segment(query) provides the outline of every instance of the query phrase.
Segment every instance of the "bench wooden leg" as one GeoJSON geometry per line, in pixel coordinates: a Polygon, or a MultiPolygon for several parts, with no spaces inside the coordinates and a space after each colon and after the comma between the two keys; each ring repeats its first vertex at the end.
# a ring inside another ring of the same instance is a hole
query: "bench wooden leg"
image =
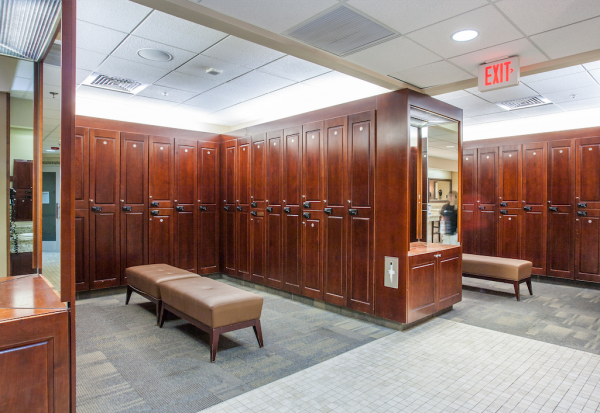
{"type": "Polygon", "coordinates": [[[264,347],[260,320],[258,318],[256,321],[255,319],[255,323],[253,326],[254,331],[260,348],[264,347]]]}
{"type": "Polygon", "coordinates": [[[526,280],[526,282],[530,295],[533,295],[532,291],[532,287],[531,278],[530,278],[526,280]]]}
{"type": "Polygon", "coordinates": [[[520,289],[519,285],[520,285],[518,281],[515,281],[514,283],[513,281],[515,293],[517,301],[520,301],[520,289]]]}
{"type": "MultiPolygon", "coordinates": [[[[157,311],[159,314],[157,323],[160,329],[161,327],[162,329],[164,322],[164,317],[165,307],[164,305],[160,305],[160,312],[158,309],[159,305],[157,303],[157,311]]],[[[162,301],[161,302],[162,304],[162,301]]]]}
{"type": "Polygon", "coordinates": [[[212,329],[210,333],[209,334],[211,359],[211,363],[215,362],[218,345],[218,343],[220,335],[220,329],[218,328],[216,329],[212,329]]]}
{"type": "Polygon", "coordinates": [[[126,303],[124,304],[128,305],[129,302],[133,291],[131,287],[132,286],[127,285],[126,299],[126,303]]]}

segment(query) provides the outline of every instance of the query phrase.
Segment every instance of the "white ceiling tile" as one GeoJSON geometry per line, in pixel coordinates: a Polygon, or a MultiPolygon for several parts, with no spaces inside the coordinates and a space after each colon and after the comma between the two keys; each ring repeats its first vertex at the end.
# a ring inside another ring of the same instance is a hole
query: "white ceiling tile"
{"type": "Polygon", "coordinates": [[[78,85],[82,83],[92,72],[93,71],[81,69],[76,69],[76,82],[78,85]]]}
{"type": "Polygon", "coordinates": [[[491,122],[504,121],[509,120],[520,119],[520,117],[510,111],[505,111],[503,112],[496,113],[485,115],[478,116],[474,116],[470,119],[477,121],[481,121],[487,123],[491,122]]]}
{"type": "Polygon", "coordinates": [[[46,118],[60,119],[60,110],[53,110],[45,108],[44,107],[44,111],[43,116],[46,118]]]}
{"type": "Polygon", "coordinates": [[[511,87],[490,91],[480,92],[477,87],[467,89],[467,91],[488,101],[493,103],[506,101],[524,98],[534,96],[539,94],[521,82],[519,85],[511,87]]]}
{"type": "Polygon", "coordinates": [[[296,82],[271,75],[266,73],[262,73],[257,71],[253,71],[228,82],[228,84],[234,87],[241,87],[254,92],[257,96],[271,92],[293,84],[296,82]]]}
{"type": "Polygon", "coordinates": [[[60,104],[60,99],[47,98],[43,98],[43,109],[46,110],[48,109],[53,110],[59,110],[61,109],[60,104]]]}
{"type": "Polygon", "coordinates": [[[391,1],[389,0],[349,0],[348,4],[352,6],[403,34],[438,22],[488,4],[486,0],[472,0],[450,1],[428,0],[391,1]]]}
{"type": "Polygon", "coordinates": [[[33,98],[33,92],[25,92],[23,96],[24,99],[27,99],[32,100],[33,98]]]}
{"type": "MultiPolygon", "coordinates": [[[[453,106],[464,109],[470,107],[478,106],[486,102],[481,98],[472,94],[464,92],[467,93],[463,96],[458,97],[451,99],[443,100],[447,103],[453,106]]],[[[437,99],[437,95],[435,98],[437,99]]]]}
{"type": "Polygon", "coordinates": [[[33,79],[34,75],[34,66],[33,62],[31,62],[23,60],[18,60],[17,67],[17,69],[15,75],[16,76],[24,78],[33,79]]]}
{"type": "Polygon", "coordinates": [[[597,86],[592,85],[581,88],[570,89],[558,92],[544,94],[544,96],[552,102],[558,104],[565,103],[588,99],[600,97],[600,86],[596,85],[597,86]]]}
{"type": "Polygon", "coordinates": [[[284,56],[285,54],[254,43],[232,36],[230,36],[202,53],[204,55],[208,56],[231,63],[251,68],[257,68],[284,56]]]}
{"type": "Polygon", "coordinates": [[[196,54],[188,51],[135,36],[130,36],[111,54],[113,56],[147,65],[154,66],[169,70],[174,70],[186,62],[193,58],[196,54]],[[149,60],[143,58],[138,55],[138,51],[142,49],[156,49],[170,54],[172,57],[171,61],[161,62],[149,60]]]}
{"type": "Polygon", "coordinates": [[[555,78],[572,74],[584,72],[584,68],[580,65],[576,65],[560,69],[553,70],[533,75],[522,76],[519,81],[526,83],[535,82],[555,78]]]}
{"type": "Polygon", "coordinates": [[[215,0],[190,0],[216,11],[243,21],[272,32],[281,33],[289,29],[334,5],[339,3],[335,0],[276,0],[231,1],[215,0]]]}
{"type": "Polygon", "coordinates": [[[600,3],[596,0],[504,0],[496,3],[499,8],[522,30],[528,35],[531,35],[554,29],[594,17],[600,15],[600,3]]]}
{"type": "Polygon", "coordinates": [[[507,56],[519,56],[521,67],[543,62],[549,60],[528,40],[523,38],[517,40],[494,46],[449,59],[450,61],[477,76],[479,67],[484,62],[507,56]]]}
{"type": "Polygon", "coordinates": [[[399,37],[348,56],[345,59],[351,62],[385,75],[435,62],[440,60],[440,56],[435,54],[405,37],[399,37]]]}
{"type": "Polygon", "coordinates": [[[77,0],[77,18],[81,20],[119,31],[129,33],[153,10],[128,0],[77,0]]]}
{"type": "Polygon", "coordinates": [[[175,71],[170,73],[156,82],[156,85],[174,89],[178,89],[198,94],[204,92],[217,86],[222,83],[218,76],[212,76],[206,74],[202,77],[193,76],[175,71]]]}
{"type": "Polygon", "coordinates": [[[15,91],[11,90],[10,92],[11,96],[11,100],[13,98],[24,99],[24,92],[15,91]]]}
{"type": "Polygon", "coordinates": [[[83,49],[76,49],[76,67],[79,69],[83,69],[93,71],[98,68],[107,57],[107,55],[90,51],[83,49]]]}
{"type": "Polygon", "coordinates": [[[177,72],[185,73],[189,75],[200,77],[207,77],[215,80],[218,84],[226,82],[252,70],[246,67],[237,65],[203,55],[199,55],[177,69],[177,72]],[[212,68],[223,71],[218,75],[210,75],[206,73],[206,70],[212,68]]]}
{"type": "Polygon", "coordinates": [[[300,82],[313,77],[318,76],[331,71],[330,69],[289,55],[284,57],[257,69],[259,71],[298,82],[300,82]]]}
{"type": "Polygon", "coordinates": [[[122,102],[130,99],[133,95],[127,93],[83,85],[77,88],[76,93],[77,98],[83,98],[90,99],[103,100],[113,102],[122,102]]]}
{"type": "Polygon", "coordinates": [[[60,67],[44,64],[43,71],[43,79],[45,84],[49,84],[55,86],[61,86],[61,69],[60,67]]]}
{"type": "MultiPolygon", "coordinates": [[[[201,100],[209,96],[222,99],[222,100],[230,103],[228,106],[252,99],[260,95],[256,90],[249,89],[228,83],[225,83],[199,96],[201,100]]],[[[185,103],[187,104],[194,105],[191,100],[185,103]]]]}
{"type": "Polygon", "coordinates": [[[137,96],[142,96],[150,98],[173,102],[180,103],[185,101],[194,97],[197,93],[164,87],[155,85],[151,85],[142,90],[137,96]]]}
{"type": "Polygon", "coordinates": [[[103,27],[82,21],[77,21],[77,47],[83,49],[105,54],[109,54],[126,38],[128,34],[103,27]]]}
{"type": "Polygon", "coordinates": [[[48,130],[54,129],[54,128],[60,124],[60,120],[55,118],[48,118],[44,117],[42,121],[42,124],[44,129],[48,128],[48,130]]]}
{"type": "Polygon", "coordinates": [[[210,113],[217,111],[236,104],[242,101],[230,96],[226,97],[220,92],[213,93],[213,91],[209,91],[194,98],[186,102],[186,105],[198,107],[206,110],[210,113]]]}
{"type": "Polygon", "coordinates": [[[558,105],[565,110],[568,111],[580,110],[585,109],[596,108],[600,107],[600,98],[590,98],[592,99],[587,99],[568,102],[560,103],[558,105]]]}
{"type": "Polygon", "coordinates": [[[536,116],[551,114],[555,113],[564,112],[565,111],[555,104],[550,104],[546,105],[516,110],[512,111],[512,112],[520,117],[525,118],[529,117],[536,116]]]}
{"type": "Polygon", "coordinates": [[[584,64],[582,65],[586,68],[585,69],[589,70],[600,69],[600,60],[599,60],[597,61],[596,61],[584,64]]]}
{"type": "Polygon", "coordinates": [[[531,39],[547,54],[553,59],[559,58],[589,51],[599,49],[600,47],[600,16],[592,19],[557,29],[531,36],[531,39]]]}
{"type": "Polygon", "coordinates": [[[597,70],[590,70],[589,72],[595,80],[599,83],[600,83],[600,69],[595,69],[597,70]]]}
{"type": "Polygon", "coordinates": [[[471,94],[463,90],[458,90],[458,91],[437,95],[434,96],[435,99],[440,100],[446,102],[452,99],[454,99],[460,97],[471,96],[471,94]]]}
{"type": "Polygon", "coordinates": [[[447,58],[461,55],[518,39],[523,37],[520,32],[511,25],[493,6],[489,5],[435,24],[411,33],[407,36],[436,53],[447,58]],[[478,30],[479,36],[472,40],[464,42],[455,42],[451,37],[454,33],[467,29],[478,30]]]}
{"type": "Polygon", "coordinates": [[[157,11],[155,11],[132,33],[136,36],[152,40],[197,53],[201,52],[227,36],[227,34],[157,11]]]}
{"type": "Polygon", "coordinates": [[[213,110],[208,110],[201,107],[188,105],[184,104],[180,104],[171,109],[171,112],[186,116],[200,116],[207,115],[213,112],[213,110]]]}
{"type": "Polygon", "coordinates": [[[450,83],[473,78],[473,76],[445,61],[440,61],[438,62],[398,72],[389,75],[393,77],[421,88],[450,83]]]}
{"type": "Polygon", "coordinates": [[[117,57],[109,56],[97,70],[97,72],[110,76],[122,77],[128,79],[134,80],[139,82],[151,84],[167,74],[169,70],[126,60],[117,57]]]}
{"type": "Polygon", "coordinates": [[[168,109],[178,104],[172,101],[160,100],[142,96],[138,96],[136,95],[127,100],[127,104],[130,105],[139,106],[147,108],[158,109],[168,109]]]}
{"type": "Polygon", "coordinates": [[[11,87],[11,93],[14,89],[14,91],[25,91],[28,89],[30,82],[31,84],[31,79],[18,77],[13,78],[13,83],[11,87]]]}
{"type": "Polygon", "coordinates": [[[596,86],[597,84],[588,72],[578,73],[535,82],[528,82],[527,85],[534,90],[543,95],[547,93],[556,92],[590,86],[596,86]]]}
{"type": "Polygon", "coordinates": [[[463,109],[463,116],[472,118],[478,116],[491,114],[496,113],[504,112],[505,110],[494,104],[485,102],[480,105],[467,108],[463,109]]]}

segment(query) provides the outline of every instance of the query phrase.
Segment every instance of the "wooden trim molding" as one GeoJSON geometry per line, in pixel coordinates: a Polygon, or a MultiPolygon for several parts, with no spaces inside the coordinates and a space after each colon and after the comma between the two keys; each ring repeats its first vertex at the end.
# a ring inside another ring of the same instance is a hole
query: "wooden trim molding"
{"type": "Polygon", "coordinates": [[[575,129],[540,133],[505,137],[480,140],[472,140],[463,142],[463,149],[469,149],[489,147],[509,145],[514,145],[537,142],[544,142],[558,140],[564,140],[598,136],[600,136],[600,127],[591,127],[589,128],[575,129]]]}
{"type": "Polygon", "coordinates": [[[36,62],[34,65],[34,119],[33,142],[33,208],[32,212],[33,230],[33,243],[32,266],[40,272],[42,267],[42,206],[41,202],[42,190],[42,170],[43,124],[43,62],[36,62]]]}

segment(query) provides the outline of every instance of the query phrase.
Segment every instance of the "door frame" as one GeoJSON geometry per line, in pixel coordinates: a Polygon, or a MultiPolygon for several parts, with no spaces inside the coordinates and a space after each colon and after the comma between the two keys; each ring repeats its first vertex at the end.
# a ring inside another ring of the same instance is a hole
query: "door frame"
{"type": "Polygon", "coordinates": [[[47,172],[55,172],[57,177],[56,182],[56,199],[57,207],[56,230],[56,241],[42,241],[42,252],[60,252],[60,210],[61,206],[60,201],[61,200],[60,193],[60,165],[42,165],[42,173],[47,172]]]}

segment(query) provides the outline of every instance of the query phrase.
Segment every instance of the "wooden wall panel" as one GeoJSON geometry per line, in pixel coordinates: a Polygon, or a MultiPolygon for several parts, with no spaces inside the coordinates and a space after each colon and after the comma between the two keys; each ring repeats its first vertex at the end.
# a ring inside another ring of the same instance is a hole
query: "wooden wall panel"
{"type": "Polygon", "coordinates": [[[576,140],[576,199],[577,203],[586,203],[585,207],[581,206],[576,209],[581,210],[581,208],[596,209],[600,209],[600,137],[595,137],[591,138],[584,138],[576,140]]]}
{"type": "Polygon", "coordinates": [[[75,209],[88,209],[89,201],[89,131],[87,128],[77,127],[74,141],[75,151],[75,156],[73,164],[73,179],[75,203],[75,209]]]}
{"type": "Polygon", "coordinates": [[[75,213],[75,285],[76,291],[85,291],[90,289],[89,266],[89,217],[90,211],[87,209],[76,209],[75,213]]]}

